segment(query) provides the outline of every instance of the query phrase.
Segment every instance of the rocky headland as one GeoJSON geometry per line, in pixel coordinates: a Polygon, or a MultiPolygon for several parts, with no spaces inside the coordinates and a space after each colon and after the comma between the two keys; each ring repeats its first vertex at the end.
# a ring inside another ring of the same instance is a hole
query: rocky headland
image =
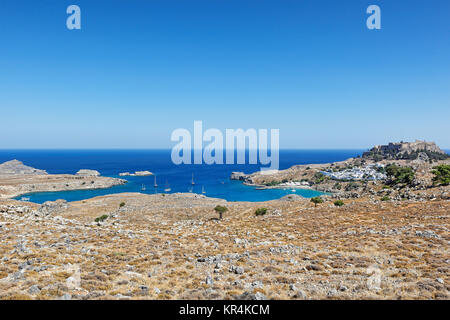
{"type": "Polygon", "coordinates": [[[443,168],[444,172],[450,165],[450,157],[432,142],[417,141],[411,142],[391,143],[385,146],[377,146],[364,153],[362,157],[352,158],[339,162],[320,164],[297,165],[285,170],[281,170],[272,174],[264,174],[257,172],[250,174],[239,172],[232,173],[231,179],[243,181],[244,184],[263,188],[287,188],[291,187],[310,188],[320,191],[331,193],[330,198],[343,199],[363,197],[368,197],[373,200],[386,199],[408,199],[429,200],[439,197],[446,199],[450,198],[448,184],[436,182],[436,168],[443,168]]]}
{"type": "Polygon", "coordinates": [[[59,191],[107,188],[126,183],[126,180],[101,176],[97,171],[84,169],[79,171],[75,175],[65,174],[49,174],[45,171],[29,167],[17,160],[13,160],[0,164],[0,198],[12,198],[24,194],[34,192],[59,191]]]}

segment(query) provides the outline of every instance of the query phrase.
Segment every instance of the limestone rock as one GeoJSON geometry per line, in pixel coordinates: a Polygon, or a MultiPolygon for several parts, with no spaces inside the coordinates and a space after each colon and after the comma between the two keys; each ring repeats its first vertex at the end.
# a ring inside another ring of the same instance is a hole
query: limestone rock
{"type": "Polygon", "coordinates": [[[153,173],[149,171],[136,171],[135,174],[135,176],[148,176],[153,175],[153,173]]]}
{"type": "Polygon", "coordinates": [[[238,266],[236,266],[232,265],[229,270],[229,271],[234,273],[237,274],[242,274],[244,273],[244,269],[242,267],[238,266]]]}
{"type": "Polygon", "coordinates": [[[78,176],[96,176],[94,177],[100,176],[100,174],[99,172],[95,170],[85,169],[81,169],[75,174],[78,176]]]}
{"type": "Polygon", "coordinates": [[[40,291],[39,287],[36,285],[31,286],[28,290],[28,293],[32,295],[35,295],[39,293],[40,291]]]}
{"type": "Polygon", "coordinates": [[[135,171],[135,173],[125,172],[119,173],[119,176],[149,176],[153,175],[153,173],[149,171],[145,170],[146,171],[135,171]]]}
{"type": "Polygon", "coordinates": [[[11,160],[0,164],[0,175],[23,175],[27,174],[38,175],[45,175],[48,173],[44,170],[37,169],[24,165],[21,161],[15,160],[11,160]]]}
{"type": "Polygon", "coordinates": [[[413,153],[417,153],[417,159],[419,156],[424,160],[424,153],[426,156],[426,152],[437,154],[445,156],[446,154],[443,150],[438,147],[435,142],[430,142],[417,140],[414,142],[406,142],[392,143],[392,142],[387,145],[378,145],[374,147],[368,151],[363,153],[363,158],[370,158],[374,156],[382,157],[380,158],[385,159],[402,159],[405,155],[413,153]]]}
{"type": "Polygon", "coordinates": [[[236,295],[235,298],[237,300],[267,300],[267,297],[263,294],[259,292],[258,292],[255,294],[247,291],[240,295],[236,295]]]}
{"type": "Polygon", "coordinates": [[[232,172],[230,178],[232,180],[241,180],[241,181],[245,179],[246,175],[245,173],[241,172],[232,172]]]}

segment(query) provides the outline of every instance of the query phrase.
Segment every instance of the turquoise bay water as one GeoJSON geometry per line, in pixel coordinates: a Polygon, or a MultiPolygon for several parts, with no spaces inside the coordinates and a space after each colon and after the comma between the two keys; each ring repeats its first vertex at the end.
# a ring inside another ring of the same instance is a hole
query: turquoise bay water
{"type": "MultiPolygon", "coordinates": [[[[297,194],[308,198],[323,194],[317,191],[305,189],[297,189],[294,193],[291,188],[278,189],[257,190],[253,187],[247,186],[238,181],[233,181],[229,179],[231,172],[236,171],[250,173],[260,170],[260,165],[175,165],[171,162],[170,150],[0,150],[0,163],[8,160],[17,159],[32,167],[44,169],[49,173],[55,174],[59,173],[74,174],[80,169],[91,169],[98,170],[103,176],[118,177],[119,172],[130,172],[148,170],[156,175],[159,187],[154,189],[154,176],[138,177],[121,177],[129,182],[124,185],[104,189],[64,191],[56,192],[42,192],[23,195],[17,198],[28,197],[32,202],[41,203],[58,199],[64,199],[68,201],[76,201],[108,194],[126,192],[138,192],[150,194],[156,193],[162,193],[168,185],[171,189],[170,193],[179,192],[189,192],[192,187],[192,192],[201,194],[203,189],[206,196],[220,198],[230,201],[263,201],[277,199],[289,194],[297,194]],[[191,185],[192,174],[194,174],[195,186],[191,185]],[[146,186],[146,190],[142,191],[142,185],[146,186]]],[[[285,169],[297,164],[324,163],[343,160],[361,154],[364,150],[280,150],[280,169],[285,169]]]]}

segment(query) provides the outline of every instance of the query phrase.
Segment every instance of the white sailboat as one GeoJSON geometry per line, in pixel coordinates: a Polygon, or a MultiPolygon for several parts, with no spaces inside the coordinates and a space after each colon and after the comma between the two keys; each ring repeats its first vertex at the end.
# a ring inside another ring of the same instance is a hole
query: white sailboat
{"type": "Polygon", "coordinates": [[[202,194],[205,194],[206,192],[204,186],[202,186],[202,194]]]}
{"type": "Polygon", "coordinates": [[[154,177],[154,187],[157,187],[158,186],[156,180],[156,174],[154,177]]]}
{"type": "Polygon", "coordinates": [[[194,179],[194,175],[192,172],[192,179],[191,184],[194,185],[195,185],[194,179]]]}
{"type": "Polygon", "coordinates": [[[166,192],[170,192],[171,190],[170,186],[169,185],[167,179],[166,181],[166,185],[164,191],[166,192]]]}
{"type": "Polygon", "coordinates": [[[141,190],[144,191],[146,190],[146,188],[144,184],[142,184],[141,190]]]}

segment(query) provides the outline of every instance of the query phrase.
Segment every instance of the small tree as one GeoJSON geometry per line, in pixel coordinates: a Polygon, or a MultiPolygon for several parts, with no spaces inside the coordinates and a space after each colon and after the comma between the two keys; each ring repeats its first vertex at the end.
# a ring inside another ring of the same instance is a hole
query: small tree
{"type": "Polygon", "coordinates": [[[414,179],[415,175],[414,170],[410,167],[400,167],[394,164],[390,165],[386,167],[386,171],[387,175],[391,178],[390,184],[395,185],[402,184],[407,185],[411,185],[414,179]]]}
{"type": "Polygon", "coordinates": [[[334,205],[339,207],[344,205],[344,202],[341,200],[336,200],[334,203],[334,205]]]}
{"type": "Polygon", "coordinates": [[[125,206],[125,202],[121,202],[119,206],[120,207],[124,207],[125,206]]]}
{"type": "Polygon", "coordinates": [[[435,183],[443,185],[449,185],[450,183],[450,165],[443,164],[433,168],[432,173],[434,174],[433,181],[435,183]]]}
{"type": "Polygon", "coordinates": [[[104,215],[97,217],[95,220],[95,222],[102,222],[108,218],[108,215],[104,215]]]}
{"type": "Polygon", "coordinates": [[[219,215],[220,219],[222,219],[223,215],[224,211],[225,212],[229,210],[227,208],[223,206],[217,205],[214,209],[219,215]]]}
{"type": "Polygon", "coordinates": [[[323,203],[323,199],[320,197],[314,197],[310,200],[313,204],[314,202],[315,207],[317,207],[317,204],[322,203],[323,203]]]}
{"type": "Polygon", "coordinates": [[[268,209],[266,208],[259,208],[255,211],[255,215],[257,216],[261,216],[266,214],[268,209]]]}

